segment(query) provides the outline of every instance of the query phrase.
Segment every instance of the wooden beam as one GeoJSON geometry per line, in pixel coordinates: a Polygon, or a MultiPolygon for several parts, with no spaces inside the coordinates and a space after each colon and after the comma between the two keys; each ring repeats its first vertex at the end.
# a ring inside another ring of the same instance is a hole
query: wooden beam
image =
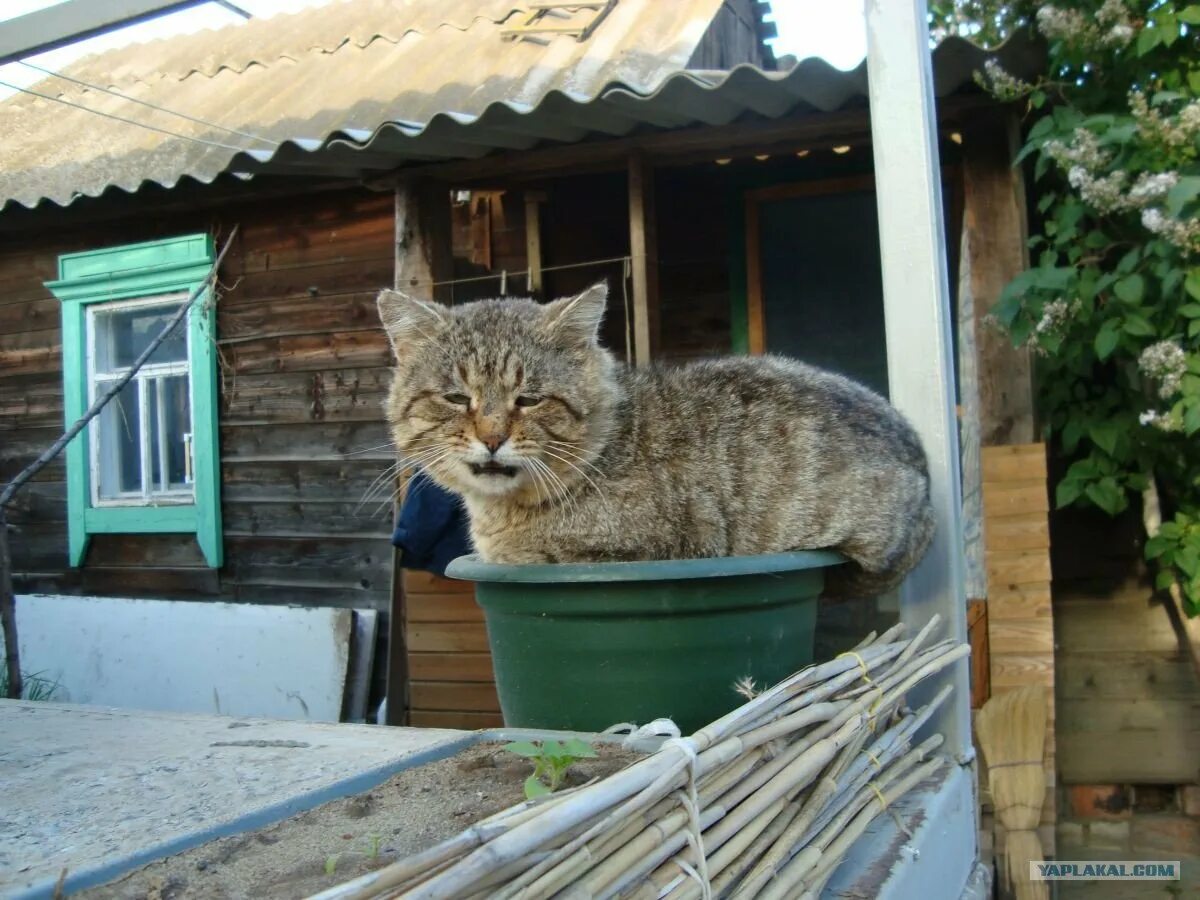
{"type": "Polygon", "coordinates": [[[397,290],[409,291],[430,285],[433,280],[431,255],[429,244],[425,241],[420,216],[420,192],[416,184],[410,181],[400,181],[395,188],[395,262],[394,285],[397,290]]]}
{"type": "Polygon", "coordinates": [[[969,286],[973,308],[979,438],[983,446],[1026,444],[1035,440],[1034,406],[1030,356],[1028,350],[1013,348],[1007,334],[981,324],[996,303],[1004,286],[1027,266],[1024,184],[1020,168],[1011,165],[1016,141],[1016,119],[982,121],[964,129],[963,152],[964,223],[962,264],[969,269],[969,286]]]}
{"type": "Polygon", "coordinates": [[[656,353],[659,340],[659,285],[658,254],[653,171],[645,157],[639,154],[632,154],[628,161],[628,179],[634,344],[634,359],[637,366],[648,365],[656,353]]]}
{"type": "Polygon", "coordinates": [[[524,200],[528,286],[529,292],[534,295],[540,294],[543,286],[542,271],[543,267],[540,226],[540,206],[547,199],[544,191],[524,191],[524,200]]]}
{"type": "Polygon", "coordinates": [[[395,226],[396,241],[395,288],[417,293],[421,297],[448,304],[453,300],[453,286],[448,283],[453,277],[449,193],[446,185],[438,180],[402,180],[396,185],[395,226]]]}

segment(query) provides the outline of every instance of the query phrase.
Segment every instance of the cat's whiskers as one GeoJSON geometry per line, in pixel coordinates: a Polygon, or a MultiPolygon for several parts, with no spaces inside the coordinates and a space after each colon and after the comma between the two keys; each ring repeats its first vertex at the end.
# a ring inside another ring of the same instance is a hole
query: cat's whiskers
{"type": "Polygon", "coordinates": [[[580,445],[554,440],[544,442],[554,447],[554,449],[564,453],[581,463],[589,467],[598,475],[603,476],[605,473],[600,469],[590,460],[583,456],[579,451],[584,450],[580,445]]]}
{"type": "MultiPolygon", "coordinates": [[[[522,466],[529,475],[531,481],[535,488],[538,506],[543,506],[547,501],[543,499],[542,493],[543,477],[535,467],[525,464],[530,461],[526,458],[522,458],[522,466]]],[[[547,494],[549,494],[549,488],[547,485],[547,494]]]]}
{"type": "Polygon", "coordinates": [[[586,471],[565,456],[559,456],[557,452],[547,447],[543,447],[543,452],[563,463],[571,468],[590,484],[593,489],[603,498],[604,492],[598,484],[588,475],[586,471]]]}
{"type": "MultiPolygon", "coordinates": [[[[424,460],[420,463],[419,468],[427,472],[432,471],[445,460],[448,455],[453,452],[454,447],[448,447],[440,454],[424,460]]],[[[405,484],[397,483],[389,493],[380,502],[376,508],[377,512],[384,507],[395,504],[404,490],[405,484]]],[[[416,490],[420,489],[421,485],[417,486],[416,490]]]]}
{"type": "MultiPolygon", "coordinates": [[[[354,510],[356,514],[381,491],[389,479],[395,479],[406,468],[419,468],[426,465],[426,460],[448,446],[443,442],[439,442],[435,445],[431,445],[412,456],[400,454],[396,460],[389,465],[373,479],[365,490],[354,510]]],[[[395,492],[389,491],[389,495],[395,492]]]]}
{"type": "Polygon", "coordinates": [[[354,509],[356,514],[361,510],[362,506],[368,502],[388,479],[397,476],[401,469],[400,461],[393,461],[374,477],[363,493],[354,509]]]}
{"type": "Polygon", "coordinates": [[[380,450],[391,449],[395,448],[394,442],[389,442],[371,447],[361,448],[345,452],[342,455],[343,459],[362,455],[380,450]]]}
{"type": "Polygon", "coordinates": [[[566,502],[574,512],[578,512],[578,504],[574,494],[558,474],[542,460],[538,458],[531,457],[532,461],[542,470],[549,481],[555,488],[556,494],[560,500],[566,502]]]}

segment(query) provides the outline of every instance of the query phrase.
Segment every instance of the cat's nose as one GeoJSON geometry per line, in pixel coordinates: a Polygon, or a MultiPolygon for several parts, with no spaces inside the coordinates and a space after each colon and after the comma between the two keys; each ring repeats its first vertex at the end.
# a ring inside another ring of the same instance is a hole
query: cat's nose
{"type": "Polygon", "coordinates": [[[481,442],[486,446],[490,453],[494,455],[507,438],[505,435],[489,435],[480,437],[481,442]]]}

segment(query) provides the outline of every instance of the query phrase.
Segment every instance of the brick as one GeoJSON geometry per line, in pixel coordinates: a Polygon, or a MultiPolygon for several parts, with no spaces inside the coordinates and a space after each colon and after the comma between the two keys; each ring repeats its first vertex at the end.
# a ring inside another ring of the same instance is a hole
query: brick
{"type": "Polygon", "coordinates": [[[1179,796],[1180,806],[1185,815],[1200,817],[1200,785],[1182,785],[1179,789],[1179,796]]]}
{"type": "Polygon", "coordinates": [[[1177,815],[1140,815],[1133,818],[1132,841],[1133,852],[1148,857],[1169,859],[1200,854],[1200,819],[1177,815]]]}
{"type": "Polygon", "coordinates": [[[1094,820],[1086,823],[1085,830],[1086,843],[1089,848],[1102,849],[1115,849],[1127,851],[1129,845],[1131,832],[1129,820],[1117,821],[1094,820]]]}
{"type": "Polygon", "coordinates": [[[1122,785],[1071,785],[1068,789],[1068,801],[1071,812],[1075,817],[1093,819],[1117,819],[1128,818],[1131,813],[1131,799],[1129,787],[1122,785]]]}

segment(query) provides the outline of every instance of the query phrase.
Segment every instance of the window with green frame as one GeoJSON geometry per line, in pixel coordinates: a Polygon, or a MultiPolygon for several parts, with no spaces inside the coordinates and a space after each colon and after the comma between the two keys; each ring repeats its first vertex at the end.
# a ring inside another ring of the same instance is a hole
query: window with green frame
{"type": "MultiPolygon", "coordinates": [[[[71,566],[83,565],[90,536],[101,533],[193,533],[209,565],[218,569],[222,563],[219,481],[217,370],[213,304],[203,295],[192,306],[186,320],[80,435],[66,447],[69,553],[71,566]]],[[[214,258],[212,238],[205,233],[59,256],[58,279],[46,285],[61,302],[65,422],[69,427],[114,380],[122,376],[188,296],[205,281],[214,258]]]]}

